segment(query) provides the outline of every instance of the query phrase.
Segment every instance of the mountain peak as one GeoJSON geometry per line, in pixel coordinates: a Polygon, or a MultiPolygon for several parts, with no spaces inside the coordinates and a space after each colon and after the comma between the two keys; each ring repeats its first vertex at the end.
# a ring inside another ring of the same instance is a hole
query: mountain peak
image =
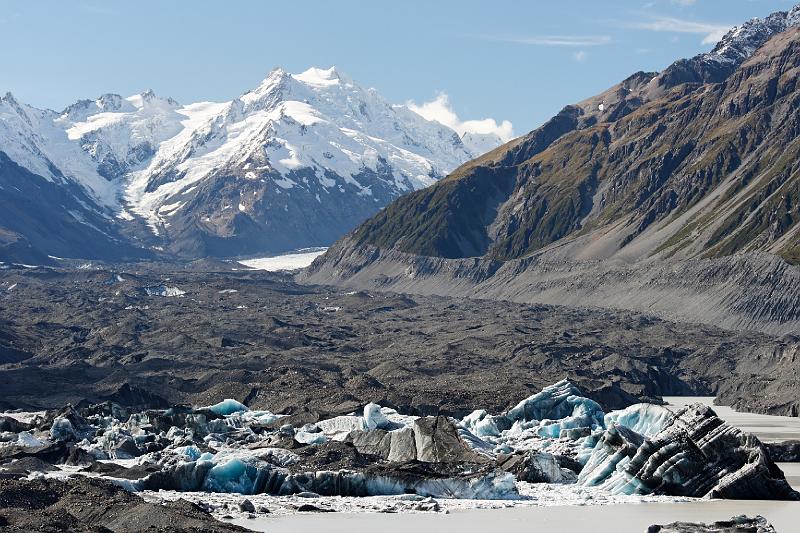
{"type": "Polygon", "coordinates": [[[708,59],[726,62],[739,63],[748,58],[754,51],[775,34],[782,32],[791,27],[800,24],[800,3],[788,11],[777,11],[763,18],[755,17],[740,25],[735,26],[719,41],[711,52],[702,55],[708,59]]]}
{"type": "Polygon", "coordinates": [[[165,98],[157,96],[155,92],[151,89],[148,89],[140,93],[127,98],[126,100],[135,107],[140,109],[146,105],[155,104],[166,104],[167,106],[175,108],[180,107],[180,105],[177,101],[170,97],[165,98]]]}
{"type": "Polygon", "coordinates": [[[339,84],[341,82],[348,83],[352,83],[349,77],[340,73],[334,65],[327,69],[312,67],[299,74],[292,75],[293,78],[309,85],[322,86],[327,86],[339,84]]]}

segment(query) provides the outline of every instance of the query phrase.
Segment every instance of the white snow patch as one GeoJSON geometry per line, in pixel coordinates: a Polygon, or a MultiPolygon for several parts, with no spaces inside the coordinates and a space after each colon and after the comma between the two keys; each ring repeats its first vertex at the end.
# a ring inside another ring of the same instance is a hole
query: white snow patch
{"type": "Polygon", "coordinates": [[[277,256],[244,260],[238,262],[252,269],[270,271],[297,270],[309,266],[315,258],[326,252],[327,248],[309,250],[307,251],[300,251],[277,256]]]}

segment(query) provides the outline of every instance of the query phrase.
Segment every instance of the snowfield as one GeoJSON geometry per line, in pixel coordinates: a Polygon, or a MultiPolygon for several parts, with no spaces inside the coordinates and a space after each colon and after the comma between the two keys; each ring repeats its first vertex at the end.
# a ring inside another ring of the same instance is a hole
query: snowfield
{"type": "Polygon", "coordinates": [[[301,251],[277,256],[244,260],[238,262],[252,269],[268,271],[289,271],[302,269],[308,267],[316,258],[325,253],[328,248],[320,248],[307,251],[301,251]]]}

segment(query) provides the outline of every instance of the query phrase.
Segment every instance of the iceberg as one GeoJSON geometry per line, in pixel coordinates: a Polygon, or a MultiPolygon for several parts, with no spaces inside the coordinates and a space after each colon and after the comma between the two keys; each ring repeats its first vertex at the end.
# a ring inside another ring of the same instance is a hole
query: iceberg
{"type": "Polygon", "coordinates": [[[30,432],[26,431],[21,431],[17,436],[16,445],[25,448],[31,448],[40,447],[46,443],[33,436],[30,432]]]}
{"type": "Polygon", "coordinates": [[[364,408],[363,414],[364,424],[368,430],[377,429],[394,429],[400,426],[391,422],[390,422],[382,412],[380,406],[374,403],[369,403],[364,408]]]}
{"type": "Polygon", "coordinates": [[[226,399],[218,403],[207,407],[208,410],[222,416],[225,416],[240,412],[244,412],[249,411],[249,408],[243,404],[233,399],[226,399]]]}
{"type": "Polygon", "coordinates": [[[609,428],[614,424],[622,425],[638,433],[647,437],[652,437],[658,433],[669,423],[673,416],[672,411],[662,406],[651,404],[635,404],[622,410],[614,411],[605,415],[604,419],[605,427],[609,428]]]}
{"type": "Polygon", "coordinates": [[[261,491],[272,468],[269,464],[254,458],[241,458],[235,457],[224,461],[216,463],[208,472],[202,486],[202,490],[209,492],[217,492],[251,494],[261,491]]]}
{"type": "MultiPolygon", "coordinates": [[[[597,486],[612,494],[633,495],[659,494],[663,495],[735,499],[799,500],[800,495],[792,489],[759,440],[755,437],[725,423],[707,406],[696,404],[684,408],[670,416],[664,423],[662,429],[649,438],[623,425],[615,423],[605,432],[579,476],[578,482],[586,486],[597,486]]],[[[649,431],[655,429],[649,416],[640,417],[632,416],[633,424],[645,420],[640,426],[649,431]]],[[[642,413],[643,409],[634,409],[629,414],[642,413]]]]}
{"type": "Polygon", "coordinates": [[[50,431],[51,439],[58,441],[64,441],[75,440],[76,436],[75,430],[69,419],[64,417],[56,417],[53,421],[50,431]]]}

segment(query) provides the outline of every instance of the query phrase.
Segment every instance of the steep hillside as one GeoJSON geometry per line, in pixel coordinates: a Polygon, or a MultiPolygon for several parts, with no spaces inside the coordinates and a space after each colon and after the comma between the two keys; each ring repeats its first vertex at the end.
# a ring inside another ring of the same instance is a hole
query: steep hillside
{"type": "Polygon", "coordinates": [[[413,291],[490,296],[526,301],[618,306],[735,327],[791,332],[798,325],[797,291],[779,292],[797,286],[797,270],[784,264],[800,262],[800,87],[796,86],[800,67],[800,6],[733,29],[711,53],[675,63],[661,73],[638,73],[600,95],[567,107],[542,127],[463,166],[433,187],[405,196],[368,221],[316,262],[308,274],[309,280],[413,291]],[[764,280],[738,275],[733,266],[771,273],[764,280]],[[679,291],[670,272],[694,273],[679,291]],[[729,260],[733,255],[756,254],[729,260]]]}
{"type": "MultiPolygon", "coordinates": [[[[798,174],[799,128],[797,75],[800,67],[800,30],[793,28],[776,36],[720,81],[704,83],[690,82],[674,85],[676,65],[659,75],[638,73],[602,95],[567,108],[541,128],[457,170],[436,187],[409,195],[360,227],[354,234],[354,241],[421,255],[452,257],[485,256],[502,260],[524,257],[557,241],[580,241],[572,246],[575,257],[603,259],[614,255],[633,260],[651,256],[718,257],[741,251],[770,251],[790,260],[798,260],[798,240],[793,238],[798,218],[798,174]]],[[[704,73],[708,69],[697,69],[697,77],[719,78],[704,73]]],[[[735,39],[742,32],[734,30],[727,39],[735,39]]],[[[723,40],[718,49],[730,48],[723,40]]],[[[685,70],[691,62],[679,62],[685,70]]]]}

